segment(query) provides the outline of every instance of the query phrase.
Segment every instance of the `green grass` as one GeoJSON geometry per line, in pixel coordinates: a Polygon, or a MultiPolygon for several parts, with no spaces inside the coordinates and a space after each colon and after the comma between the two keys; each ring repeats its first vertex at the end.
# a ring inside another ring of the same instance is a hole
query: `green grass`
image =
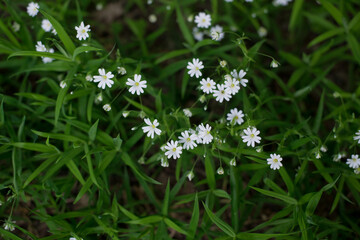
{"type": "Polygon", "coordinates": [[[357,153],[358,143],[353,138],[360,127],[360,86],[358,82],[360,58],[360,3],[355,0],[292,1],[288,6],[273,6],[272,1],[256,0],[252,3],[239,0],[229,3],[222,0],[201,1],[191,0],[155,1],[151,4],[140,0],[118,1],[102,1],[103,10],[97,10],[93,1],[40,1],[40,12],[33,18],[26,13],[27,1],[4,1],[0,2],[0,167],[0,239],[7,239],[108,239],[255,239],[360,239],[360,175],[346,164],[346,159],[357,153]],[[188,75],[186,66],[195,57],[204,63],[203,76],[219,83],[234,69],[247,71],[248,86],[243,88],[227,102],[220,103],[199,89],[199,79],[188,75]],[[183,131],[196,128],[200,123],[209,124],[214,138],[210,144],[200,144],[192,150],[184,150],[178,160],[168,159],[169,167],[161,167],[165,157],[160,148],[170,140],[177,140],[183,131]],[[206,34],[201,42],[193,37],[194,22],[189,22],[199,11],[212,15],[212,25],[220,24],[224,29],[225,38],[218,43],[206,34]],[[114,74],[114,85],[103,90],[85,79],[87,75],[97,76],[99,67],[114,74]],[[148,82],[145,94],[131,95],[125,82],[138,73],[148,82]],[[253,125],[260,131],[261,143],[249,148],[242,140],[243,129],[253,125]],[[144,117],[159,120],[161,135],[151,139],[143,131],[144,117]],[[231,125],[225,118],[232,108],[241,109],[245,115],[242,125],[231,125]],[[77,40],[75,28],[82,21],[91,25],[90,37],[82,41],[77,40]],[[266,161],[271,153],[281,154],[283,167],[272,171],[266,161]],[[40,22],[45,18],[49,19],[58,35],[44,32],[40,22]],[[34,51],[37,40],[54,49],[54,53],[34,51]],[[267,35],[262,38],[257,34],[260,27],[267,29],[267,35]],[[119,74],[116,69],[121,66],[126,68],[126,75],[119,74]],[[111,104],[111,112],[103,111],[103,104],[111,104]],[[5,230],[4,223],[15,226],[14,231],[5,230]],[[271,61],[279,62],[279,68],[270,68],[271,61]],[[152,24],[148,19],[152,13],[158,20],[152,24]],[[189,118],[182,111],[189,108],[193,116],[189,118]],[[337,154],[344,154],[339,162],[332,161],[337,154]],[[52,62],[43,64],[43,57],[54,58],[52,62]],[[219,64],[220,60],[226,60],[227,66],[223,69],[219,64]],[[19,32],[13,29],[14,21],[20,25],[19,32]],[[187,177],[191,170],[195,176],[190,182],[187,177]],[[218,174],[219,168],[223,168],[225,174],[218,174]],[[67,84],[63,89],[59,85],[62,81],[67,84]],[[236,166],[229,164],[235,158],[236,166]]]}

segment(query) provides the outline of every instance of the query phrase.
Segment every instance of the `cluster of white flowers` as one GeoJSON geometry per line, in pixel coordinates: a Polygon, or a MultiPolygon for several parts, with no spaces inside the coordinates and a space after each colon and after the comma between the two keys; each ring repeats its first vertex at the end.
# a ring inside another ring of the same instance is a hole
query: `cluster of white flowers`
{"type": "Polygon", "coordinates": [[[208,29],[211,25],[211,17],[210,15],[203,12],[199,12],[195,17],[194,23],[195,21],[196,25],[197,26],[193,28],[193,35],[194,39],[198,41],[202,41],[203,40],[205,35],[209,36],[212,40],[217,41],[221,41],[224,37],[224,32],[223,27],[219,26],[221,25],[216,25],[210,28],[210,30],[205,30],[208,29]],[[201,29],[206,29],[202,31],[201,29]]]}
{"type": "MultiPolygon", "coordinates": [[[[45,45],[40,41],[38,41],[36,47],[35,45],[36,51],[41,52],[45,52],[54,53],[54,49],[53,48],[49,48],[49,49],[45,47],[45,45]]],[[[53,61],[55,59],[48,57],[42,57],[43,63],[49,63],[53,61]]]]}

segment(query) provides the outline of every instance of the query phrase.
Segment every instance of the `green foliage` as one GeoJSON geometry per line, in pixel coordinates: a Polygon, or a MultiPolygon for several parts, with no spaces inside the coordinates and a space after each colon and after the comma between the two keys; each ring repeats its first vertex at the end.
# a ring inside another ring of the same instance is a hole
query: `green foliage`
{"type": "Polygon", "coordinates": [[[360,169],[352,169],[344,162],[357,152],[358,142],[353,139],[360,126],[360,87],[358,82],[360,58],[360,2],[327,0],[313,1],[293,0],[286,6],[276,6],[273,1],[260,0],[227,2],[223,0],[125,1],[100,1],[97,7],[90,1],[39,1],[40,11],[34,18],[26,13],[28,2],[3,0],[0,4],[0,90],[0,166],[0,239],[30,239],[39,240],[62,239],[207,239],[359,239],[360,169]],[[249,81],[229,101],[217,102],[212,94],[204,94],[199,87],[200,79],[209,77],[219,85],[232,70],[244,70],[249,81]],[[189,150],[183,149],[179,159],[168,159],[162,149],[169,140],[175,140],[190,128],[196,131],[201,123],[211,126],[212,141],[189,150]],[[216,32],[199,30],[204,40],[197,39],[194,19],[198,12],[210,13],[213,27],[218,24],[224,28],[225,39],[216,42],[216,32]],[[127,79],[134,79],[134,74],[140,74],[147,85],[142,95],[130,94],[127,79]],[[260,132],[261,142],[252,147],[243,142],[244,129],[255,126],[260,132]],[[102,68],[114,75],[112,87],[99,88],[94,78],[102,68]],[[205,65],[200,78],[189,76],[187,66],[196,57],[205,65]],[[152,123],[157,118],[162,133],[151,138],[143,130],[147,117],[152,123]],[[88,39],[79,40],[75,29],[82,21],[91,28],[88,39]],[[234,108],[244,111],[243,124],[227,120],[227,114],[234,108]],[[273,152],[282,156],[282,166],[276,170],[270,168],[267,162],[273,152]],[[48,19],[56,33],[46,31],[41,27],[43,19],[48,19]],[[44,44],[46,51],[35,51],[38,40],[44,44]],[[191,111],[190,118],[184,109],[191,111]],[[108,112],[104,104],[112,108],[108,112]],[[219,65],[225,59],[226,65],[219,65]]]}

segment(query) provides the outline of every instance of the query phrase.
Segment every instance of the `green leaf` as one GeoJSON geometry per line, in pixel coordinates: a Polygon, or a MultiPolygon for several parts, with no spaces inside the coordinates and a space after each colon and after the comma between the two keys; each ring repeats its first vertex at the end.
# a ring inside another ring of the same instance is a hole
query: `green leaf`
{"type": "Polygon", "coordinates": [[[69,58],[63,55],[56,53],[43,52],[31,51],[18,51],[20,52],[15,52],[11,54],[8,58],[11,58],[17,56],[26,56],[43,57],[47,57],[60,60],[65,61],[71,62],[72,60],[69,58]]]}
{"type": "Polygon", "coordinates": [[[35,143],[20,142],[16,142],[14,143],[9,143],[9,145],[19,148],[20,148],[33,151],[46,153],[57,152],[59,151],[56,148],[48,146],[43,144],[35,143]]]}
{"type": "Polygon", "coordinates": [[[170,186],[170,179],[168,179],[167,185],[166,187],[165,194],[162,206],[162,214],[165,216],[169,215],[168,214],[169,203],[170,201],[169,202],[170,186]]]}
{"type": "Polygon", "coordinates": [[[43,10],[41,9],[38,10],[44,15],[45,19],[46,18],[50,21],[53,27],[56,31],[60,39],[64,45],[66,50],[67,50],[70,55],[73,55],[75,49],[75,45],[74,44],[64,29],[58,21],[49,14],[43,10]]]}
{"type": "Polygon", "coordinates": [[[192,35],[190,31],[187,26],[181,11],[179,3],[179,0],[175,0],[174,2],[175,6],[177,21],[177,22],[179,25],[180,29],[182,33],[182,34],[189,45],[192,46],[194,45],[194,40],[192,35]]]}
{"type": "Polygon", "coordinates": [[[349,33],[347,36],[347,40],[350,48],[357,62],[360,64],[360,48],[359,43],[356,39],[353,34],[349,33]]]}
{"type": "Polygon", "coordinates": [[[205,209],[207,214],[213,223],[219,227],[224,233],[233,238],[235,238],[236,235],[233,229],[227,223],[223,221],[210,210],[207,205],[203,202],[203,205],[205,209]]]}
{"type": "Polygon", "coordinates": [[[168,218],[164,218],[164,221],[166,225],[169,225],[167,226],[182,234],[187,235],[189,234],[184,230],[171,220],[168,218]]]}
{"type": "Polygon", "coordinates": [[[3,229],[4,228],[0,228],[0,233],[6,237],[7,237],[12,240],[23,240],[23,239],[18,237],[14,234],[8,231],[3,229]]]}
{"type": "Polygon", "coordinates": [[[299,21],[299,17],[301,12],[304,0],[295,0],[294,4],[293,5],[290,21],[289,25],[289,29],[293,31],[294,31],[295,27],[297,26],[299,21]]]}
{"type": "Polygon", "coordinates": [[[297,200],[291,197],[289,197],[285,195],[273,192],[266,190],[265,190],[255,187],[249,186],[253,189],[263,194],[271,197],[276,198],[285,202],[289,204],[293,204],[295,205],[297,204],[297,200]]]}
{"type": "Polygon", "coordinates": [[[321,5],[327,10],[334,19],[339,25],[342,25],[342,13],[333,5],[327,0],[320,0],[321,5]]]}
{"type": "Polygon", "coordinates": [[[198,194],[196,193],[195,195],[194,206],[193,210],[192,215],[189,226],[189,234],[187,238],[187,240],[191,240],[195,238],[197,227],[198,229],[199,215],[199,209],[198,194]]]}
{"type": "Polygon", "coordinates": [[[40,166],[34,170],[31,174],[26,180],[23,185],[23,189],[24,188],[36,178],[36,177],[56,160],[56,157],[50,157],[52,158],[48,158],[47,160],[40,164],[40,166]]]}
{"type": "Polygon", "coordinates": [[[72,59],[74,61],[77,55],[78,55],[85,52],[94,51],[102,51],[102,49],[97,48],[89,46],[81,46],[77,48],[74,51],[72,59]]]}
{"type": "Polygon", "coordinates": [[[148,225],[154,223],[160,222],[163,218],[162,216],[154,215],[153,216],[149,216],[142,218],[137,219],[129,221],[128,221],[125,223],[131,224],[148,225]]]}
{"type": "Polygon", "coordinates": [[[332,29],[326,32],[321,34],[311,41],[308,45],[308,47],[311,47],[325,40],[344,33],[344,29],[342,28],[334,28],[336,29],[332,29]]]}
{"type": "Polygon", "coordinates": [[[213,168],[212,161],[212,160],[209,153],[207,153],[205,159],[205,169],[207,181],[210,188],[214,190],[216,187],[215,172],[213,168]]]}
{"type": "Polygon", "coordinates": [[[90,128],[88,132],[89,137],[90,141],[94,141],[95,140],[98,126],[99,118],[90,128]]]}
{"type": "Polygon", "coordinates": [[[313,132],[316,134],[317,134],[320,128],[321,122],[322,122],[322,118],[324,106],[325,89],[324,91],[323,89],[322,93],[319,104],[318,103],[318,108],[313,128],[313,132]]]}
{"type": "Polygon", "coordinates": [[[163,55],[155,61],[155,63],[156,65],[167,60],[174,58],[178,56],[180,56],[191,52],[190,50],[186,49],[182,49],[178,50],[175,50],[167,53],[163,55]]]}

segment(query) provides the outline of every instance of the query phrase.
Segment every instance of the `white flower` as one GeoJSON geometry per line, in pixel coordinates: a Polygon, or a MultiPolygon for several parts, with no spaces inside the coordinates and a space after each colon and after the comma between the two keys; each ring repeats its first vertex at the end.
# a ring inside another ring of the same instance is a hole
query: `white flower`
{"type": "Polygon", "coordinates": [[[192,117],[192,112],[188,109],[183,109],[184,115],[189,118],[192,117]]]}
{"type": "Polygon", "coordinates": [[[231,80],[226,80],[224,83],[225,86],[232,95],[234,95],[239,92],[240,88],[239,84],[240,82],[238,80],[234,79],[229,79],[231,80]]]}
{"type": "Polygon", "coordinates": [[[325,151],[326,153],[328,149],[327,148],[325,145],[323,145],[320,147],[320,151],[325,153],[325,151]]]}
{"type": "Polygon", "coordinates": [[[192,78],[195,75],[196,78],[198,78],[203,75],[202,74],[200,70],[204,68],[203,62],[198,60],[200,59],[196,59],[194,58],[193,57],[192,62],[188,62],[187,69],[189,69],[188,73],[192,78]]]}
{"type": "Polygon", "coordinates": [[[162,157],[161,160],[161,166],[164,167],[169,167],[169,163],[167,159],[164,157],[162,157]]]}
{"type": "Polygon", "coordinates": [[[205,144],[206,144],[210,143],[213,139],[213,137],[210,132],[211,132],[211,126],[208,124],[207,123],[205,127],[202,123],[200,126],[199,124],[199,129],[198,138],[199,136],[202,140],[202,143],[205,144]]]}
{"type": "Polygon", "coordinates": [[[276,154],[270,154],[270,158],[267,159],[267,164],[271,166],[269,167],[274,170],[279,169],[283,166],[281,162],[282,161],[282,157],[280,155],[276,154]]]}
{"type": "Polygon", "coordinates": [[[213,96],[216,97],[216,101],[222,103],[224,99],[227,101],[229,101],[232,96],[230,90],[227,88],[225,88],[225,85],[221,84],[222,85],[217,84],[217,89],[213,91],[213,96]]]}
{"type": "Polygon", "coordinates": [[[233,2],[233,0],[225,0],[225,2],[233,2]]]}
{"type": "Polygon", "coordinates": [[[13,22],[13,23],[12,27],[14,32],[18,32],[20,29],[20,24],[16,22],[13,22]]]}
{"type": "Polygon", "coordinates": [[[202,41],[204,37],[204,33],[199,30],[199,28],[195,27],[194,27],[192,32],[193,34],[194,39],[198,41],[202,41]]]}
{"type": "Polygon", "coordinates": [[[194,171],[190,171],[187,175],[188,180],[191,181],[195,176],[193,172],[194,171]]]}
{"type": "Polygon", "coordinates": [[[351,157],[349,160],[348,158],[346,164],[350,165],[348,166],[355,169],[356,168],[360,167],[360,160],[357,154],[355,155],[351,155],[351,157]]]}
{"type": "Polygon", "coordinates": [[[46,32],[50,32],[52,28],[52,25],[48,19],[43,19],[42,22],[41,26],[44,31],[46,32]]]}
{"type": "Polygon", "coordinates": [[[353,136],[354,141],[358,141],[358,144],[360,144],[360,130],[358,130],[355,134],[354,138],[353,136]]]}
{"type": "Polygon", "coordinates": [[[341,160],[342,156],[339,152],[337,155],[336,153],[333,157],[333,161],[335,162],[339,162],[341,160]]]}
{"type": "Polygon", "coordinates": [[[161,130],[156,127],[159,126],[159,123],[157,119],[155,119],[152,123],[149,118],[146,118],[144,119],[145,123],[149,126],[142,127],[144,133],[147,133],[147,137],[149,137],[154,138],[154,134],[159,135],[161,134],[161,130]]]}
{"type": "Polygon", "coordinates": [[[197,146],[196,142],[195,142],[197,137],[193,134],[190,135],[188,131],[183,131],[185,132],[182,132],[180,137],[179,138],[179,143],[183,143],[183,148],[187,150],[192,149],[197,146]]]}
{"type": "Polygon", "coordinates": [[[265,37],[267,34],[268,33],[266,28],[265,28],[261,26],[262,27],[259,27],[258,31],[258,35],[261,37],[265,37]]]}
{"type": "Polygon", "coordinates": [[[279,64],[277,61],[273,60],[272,61],[270,65],[270,67],[275,68],[276,68],[280,65],[279,64]]]}
{"type": "Polygon", "coordinates": [[[63,88],[65,88],[67,86],[66,81],[61,81],[60,83],[60,87],[63,88]]]}
{"type": "Polygon", "coordinates": [[[53,28],[51,32],[53,33],[51,34],[57,35],[57,31],[53,28]]]}
{"type": "Polygon", "coordinates": [[[219,61],[221,62],[219,63],[222,68],[224,68],[227,64],[228,63],[224,60],[221,60],[223,61],[219,61]]]}
{"type": "Polygon", "coordinates": [[[125,68],[123,67],[117,67],[118,73],[118,74],[125,75],[127,72],[125,68]]]}
{"type": "Polygon", "coordinates": [[[38,3],[30,2],[27,7],[27,13],[32,17],[36,16],[39,10],[39,5],[38,3]]]}
{"type": "MultiPolygon", "coordinates": [[[[78,240],[76,238],[72,237],[70,238],[68,239],[70,240],[78,240]]],[[[79,238],[82,240],[83,240],[83,238],[79,238]]]]}
{"type": "Polygon", "coordinates": [[[136,92],[137,95],[140,95],[140,93],[144,93],[143,87],[144,88],[146,88],[147,87],[146,82],[147,84],[146,80],[140,81],[142,76],[138,74],[135,74],[134,76],[134,80],[133,80],[129,78],[127,80],[126,85],[131,86],[129,90],[129,93],[130,91],[132,95],[133,94],[136,92]]]}
{"type": "Polygon", "coordinates": [[[86,74],[86,78],[85,76],[86,81],[92,82],[93,81],[93,77],[89,74],[87,76],[86,74]]]}
{"type": "MultiPolygon", "coordinates": [[[[55,59],[48,57],[42,57],[43,63],[49,63],[53,61],[55,59]]],[[[51,48],[47,50],[47,52],[52,53],[54,53],[54,49],[51,48]]]]}
{"type": "Polygon", "coordinates": [[[212,38],[212,40],[219,41],[220,41],[224,38],[224,34],[223,29],[221,26],[217,25],[215,26],[210,29],[210,33],[212,38]]]}
{"type": "Polygon", "coordinates": [[[122,114],[124,118],[128,118],[126,117],[131,113],[128,111],[124,111],[122,114]]]}
{"type": "Polygon", "coordinates": [[[158,20],[157,19],[156,15],[152,14],[148,16],[150,17],[148,18],[150,23],[154,23],[158,20]]]}
{"type": "Polygon", "coordinates": [[[247,129],[244,129],[244,132],[245,136],[242,136],[244,144],[245,143],[247,143],[247,146],[250,146],[255,147],[255,143],[260,143],[261,137],[257,136],[260,134],[260,131],[256,129],[258,128],[253,127],[253,128],[248,127],[247,129]]]}
{"type": "Polygon", "coordinates": [[[237,108],[235,108],[230,110],[230,113],[227,114],[227,120],[231,122],[232,123],[241,125],[244,121],[243,119],[244,115],[242,111],[243,110],[239,110],[238,112],[237,108]]]}
{"type": "Polygon", "coordinates": [[[194,21],[197,25],[198,28],[208,28],[211,24],[211,17],[210,15],[203,12],[200,12],[199,14],[195,16],[195,20],[194,21]]]}
{"type": "Polygon", "coordinates": [[[354,170],[355,175],[356,174],[360,174],[360,167],[359,167],[355,169],[354,170]]]}
{"type": "Polygon", "coordinates": [[[167,143],[167,146],[165,146],[166,151],[165,154],[169,159],[171,158],[175,159],[180,158],[180,156],[182,152],[182,147],[180,146],[178,146],[178,142],[176,141],[171,140],[171,141],[167,143]]]}
{"type": "Polygon", "coordinates": [[[230,165],[232,166],[236,166],[236,159],[234,158],[230,160],[230,165]]]}
{"type": "Polygon", "coordinates": [[[76,38],[78,38],[80,40],[87,40],[85,39],[89,37],[89,36],[88,32],[92,30],[90,30],[90,25],[85,26],[83,22],[80,22],[82,23],[78,26],[75,26],[76,32],[77,30],[77,34],[76,38]]]}
{"type": "Polygon", "coordinates": [[[288,5],[289,2],[291,2],[291,0],[274,0],[273,3],[274,6],[284,6],[288,5]]]}
{"type": "Polygon", "coordinates": [[[4,230],[14,231],[15,229],[14,223],[16,223],[16,221],[8,221],[3,224],[4,230]]]}
{"type": "Polygon", "coordinates": [[[103,101],[103,98],[101,92],[100,95],[99,93],[95,99],[95,103],[97,103],[97,104],[103,101]]]}
{"type": "Polygon", "coordinates": [[[320,152],[319,152],[315,153],[315,155],[316,159],[320,159],[321,157],[321,156],[320,152]]]}
{"type": "Polygon", "coordinates": [[[111,111],[111,105],[109,104],[105,104],[104,106],[103,104],[103,109],[108,112],[111,111]]]}
{"type": "Polygon", "coordinates": [[[94,76],[94,83],[99,82],[98,85],[99,88],[105,89],[106,85],[110,88],[111,88],[114,83],[113,79],[112,81],[111,79],[115,76],[110,72],[105,73],[105,69],[103,68],[99,68],[98,71],[100,75],[94,76]]]}
{"type": "Polygon", "coordinates": [[[205,93],[210,94],[208,93],[213,93],[213,90],[216,89],[215,84],[216,84],[213,80],[209,78],[205,79],[203,78],[200,82],[201,86],[201,90],[205,93]]]}
{"type": "Polygon", "coordinates": [[[36,47],[36,51],[41,52],[46,52],[47,50],[45,46],[46,45],[43,45],[41,41],[38,41],[36,46],[34,47],[36,47]]]}
{"type": "Polygon", "coordinates": [[[244,78],[246,74],[246,72],[242,70],[239,71],[239,73],[236,73],[238,72],[234,69],[231,73],[231,74],[233,77],[234,78],[239,81],[241,82],[239,83],[245,87],[247,86],[248,80],[249,79],[244,79],[244,78]]]}
{"type": "Polygon", "coordinates": [[[222,175],[224,174],[224,169],[221,167],[220,166],[217,170],[217,174],[222,175]]]}

